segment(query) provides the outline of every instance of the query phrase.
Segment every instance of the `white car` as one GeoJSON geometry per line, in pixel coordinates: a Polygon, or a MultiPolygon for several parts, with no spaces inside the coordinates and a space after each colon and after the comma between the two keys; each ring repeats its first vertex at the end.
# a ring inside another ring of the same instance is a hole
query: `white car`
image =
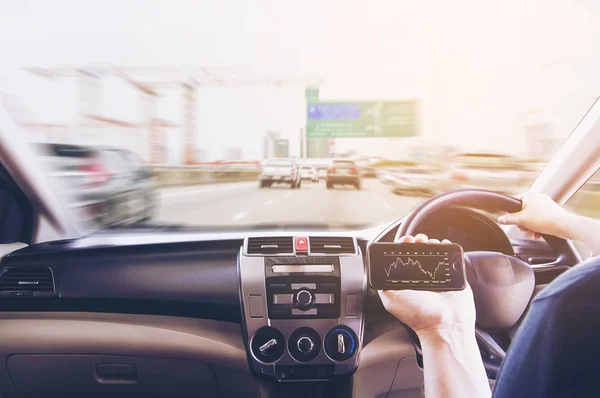
{"type": "Polygon", "coordinates": [[[326,179],[327,173],[327,167],[317,167],[317,175],[319,180],[322,179],[326,179]]]}
{"type": "Polygon", "coordinates": [[[398,171],[398,170],[390,168],[385,168],[378,172],[378,177],[381,183],[388,185],[393,185],[396,179],[395,175],[398,171]]]}
{"type": "Polygon", "coordinates": [[[296,163],[293,159],[275,159],[271,159],[265,162],[259,180],[259,188],[269,188],[274,184],[282,183],[285,184],[290,184],[291,189],[300,188],[301,184],[299,169],[296,163]]]}
{"type": "Polygon", "coordinates": [[[516,159],[508,155],[492,154],[472,153],[459,155],[446,180],[450,183],[447,189],[461,189],[474,188],[485,189],[497,192],[509,194],[513,194],[525,188],[527,184],[527,174],[516,159]]]}
{"type": "Polygon", "coordinates": [[[392,191],[397,194],[402,195],[410,193],[432,195],[440,192],[440,174],[436,171],[421,167],[407,167],[393,174],[394,179],[392,191]]]}
{"type": "Polygon", "coordinates": [[[310,180],[313,182],[318,182],[319,180],[319,176],[317,172],[313,166],[305,165],[304,165],[300,167],[300,179],[303,180],[310,180]]]}

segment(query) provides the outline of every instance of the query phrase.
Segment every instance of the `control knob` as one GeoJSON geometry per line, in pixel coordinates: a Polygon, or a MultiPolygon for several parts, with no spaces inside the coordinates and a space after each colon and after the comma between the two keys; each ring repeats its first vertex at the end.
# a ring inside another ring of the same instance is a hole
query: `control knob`
{"type": "Polygon", "coordinates": [[[334,328],[328,332],[324,340],[325,351],[331,359],[341,362],[349,359],[356,353],[359,344],[357,336],[352,329],[346,326],[341,325],[334,328]]]}
{"type": "Polygon", "coordinates": [[[308,354],[312,351],[314,347],[314,343],[309,336],[303,336],[298,339],[297,343],[297,347],[299,351],[303,354],[308,354]]]}
{"type": "Polygon", "coordinates": [[[314,360],[319,354],[321,350],[321,338],[318,332],[309,327],[300,327],[291,333],[288,340],[288,351],[293,358],[299,362],[305,363],[314,360]]]}
{"type": "Polygon", "coordinates": [[[253,355],[257,360],[263,363],[272,363],[277,361],[283,356],[285,349],[285,339],[282,333],[273,327],[265,326],[257,330],[257,331],[251,340],[250,348],[253,355]]]}
{"type": "Polygon", "coordinates": [[[313,303],[314,299],[312,294],[310,291],[306,290],[302,290],[298,291],[295,296],[295,301],[297,305],[300,309],[306,309],[310,307],[313,303]]]}

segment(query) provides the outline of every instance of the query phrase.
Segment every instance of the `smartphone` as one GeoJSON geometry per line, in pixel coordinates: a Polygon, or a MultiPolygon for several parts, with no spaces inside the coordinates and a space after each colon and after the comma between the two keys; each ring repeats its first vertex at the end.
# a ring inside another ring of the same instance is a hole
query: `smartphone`
{"type": "Polygon", "coordinates": [[[369,283],[372,288],[378,290],[398,290],[407,289],[441,291],[463,290],[465,286],[465,273],[463,249],[459,244],[398,243],[372,243],[367,250],[367,256],[369,276],[369,283]]]}

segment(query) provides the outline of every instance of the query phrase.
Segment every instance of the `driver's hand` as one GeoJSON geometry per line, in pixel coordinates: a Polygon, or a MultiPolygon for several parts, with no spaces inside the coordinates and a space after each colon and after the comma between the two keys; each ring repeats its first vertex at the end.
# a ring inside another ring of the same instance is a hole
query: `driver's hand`
{"type": "Polygon", "coordinates": [[[539,238],[539,234],[548,234],[567,239],[569,238],[565,233],[565,228],[568,223],[569,213],[564,209],[553,201],[548,195],[536,192],[527,192],[522,199],[522,210],[518,212],[501,216],[498,220],[499,224],[511,225],[515,225],[532,237],[539,238]]]}
{"type": "MultiPolygon", "coordinates": [[[[386,310],[412,329],[418,334],[432,330],[444,328],[452,329],[473,330],[475,325],[475,307],[471,287],[466,283],[465,289],[460,291],[437,292],[410,290],[378,291],[384,306],[386,310]]],[[[446,244],[451,242],[447,240],[428,239],[427,235],[419,234],[414,237],[409,235],[401,238],[398,242],[413,243],[425,243],[446,244]]]]}

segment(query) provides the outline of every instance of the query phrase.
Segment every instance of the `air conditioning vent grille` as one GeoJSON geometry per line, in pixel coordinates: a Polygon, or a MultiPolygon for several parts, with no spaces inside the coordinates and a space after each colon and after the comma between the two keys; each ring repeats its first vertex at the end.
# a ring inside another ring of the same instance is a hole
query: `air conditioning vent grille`
{"type": "Polygon", "coordinates": [[[357,252],[353,238],[349,237],[309,237],[311,255],[320,253],[327,254],[352,254],[357,252]]]}
{"type": "Polygon", "coordinates": [[[248,238],[247,243],[247,254],[289,254],[293,253],[293,237],[260,237],[258,238],[248,238]]]}
{"type": "Polygon", "coordinates": [[[55,287],[54,278],[51,269],[45,266],[38,266],[34,267],[12,267],[4,269],[0,273],[0,293],[4,296],[46,296],[55,294],[55,287]]]}

